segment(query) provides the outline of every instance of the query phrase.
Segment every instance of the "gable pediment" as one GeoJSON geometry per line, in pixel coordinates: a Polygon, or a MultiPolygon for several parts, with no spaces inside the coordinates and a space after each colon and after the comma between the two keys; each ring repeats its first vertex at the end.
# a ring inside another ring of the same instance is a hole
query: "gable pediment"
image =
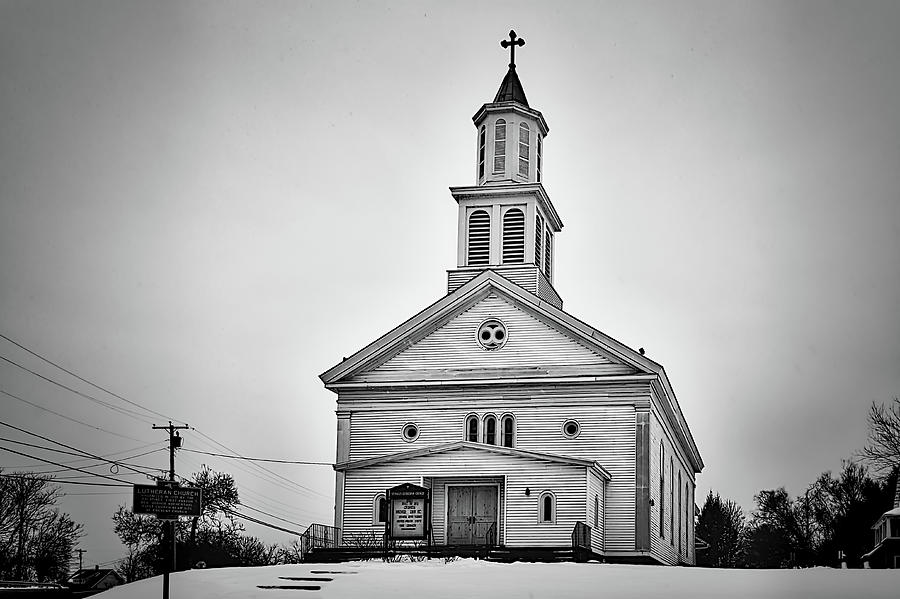
{"type": "Polygon", "coordinates": [[[479,276],[321,376],[326,385],[338,383],[402,383],[444,381],[533,379],[588,376],[595,377],[655,373],[654,363],[551,306],[492,271],[486,271],[479,276]],[[502,348],[488,351],[478,342],[477,333],[481,324],[490,319],[501,321],[506,328],[507,338],[502,348]]]}

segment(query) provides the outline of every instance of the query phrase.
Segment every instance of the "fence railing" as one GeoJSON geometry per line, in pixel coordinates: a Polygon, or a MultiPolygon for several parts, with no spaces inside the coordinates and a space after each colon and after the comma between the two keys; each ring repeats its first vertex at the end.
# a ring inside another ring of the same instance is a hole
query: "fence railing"
{"type": "Polygon", "coordinates": [[[341,529],[334,527],[321,524],[311,524],[304,533],[300,536],[301,554],[301,560],[304,560],[307,555],[313,550],[317,548],[335,548],[339,546],[341,529]]]}

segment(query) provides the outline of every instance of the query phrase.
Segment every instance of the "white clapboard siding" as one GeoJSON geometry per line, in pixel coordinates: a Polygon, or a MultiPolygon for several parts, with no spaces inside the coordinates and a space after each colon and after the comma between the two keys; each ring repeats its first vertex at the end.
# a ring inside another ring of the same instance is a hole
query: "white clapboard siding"
{"type": "Polygon", "coordinates": [[[634,373],[633,368],[614,361],[555,329],[496,294],[492,294],[478,302],[439,328],[377,367],[351,377],[355,381],[375,381],[410,380],[410,372],[423,373],[431,372],[437,378],[452,379],[467,371],[474,371],[474,376],[503,377],[505,370],[510,370],[509,377],[520,377],[529,370],[535,375],[553,372],[553,368],[560,368],[570,374],[573,367],[581,367],[581,373],[599,376],[634,373]],[[507,342],[500,351],[485,351],[475,337],[480,324],[490,318],[497,318],[505,324],[507,331],[507,342]]]}
{"type": "Polygon", "coordinates": [[[343,533],[345,541],[359,535],[380,534],[383,528],[372,525],[372,507],[375,496],[389,488],[405,482],[416,484],[424,483],[442,495],[433,510],[435,541],[442,544],[445,539],[446,505],[442,496],[447,483],[455,484],[460,481],[482,484],[499,484],[501,501],[499,513],[499,542],[509,546],[570,546],[575,523],[584,519],[586,467],[547,462],[532,458],[505,455],[464,448],[443,453],[420,456],[404,460],[347,471],[344,490],[343,533]],[[549,524],[539,524],[538,498],[544,490],[552,491],[557,499],[555,521],[549,524]]]}
{"type": "MultiPolygon", "coordinates": [[[[416,409],[386,408],[380,411],[360,411],[351,413],[350,461],[372,458],[464,439],[465,417],[473,413],[479,416],[512,414],[516,419],[515,448],[598,461],[612,476],[607,491],[606,520],[606,547],[610,550],[630,551],[634,549],[635,451],[635,413],[632,405],[587,405],[583,403],[530,405],[522,401],[501,401],[487,397],[477,401],[461,402],[451,407],[436,409],[421,405],[416,409]],[[562,424],[569,419],[576,419],[582,429],[576,439],[567,439],[562,432],[562,424]],[[419,427],[419,437],[413,444],[403,440],[401,429],[409,421],[419,427]]],[[[578,519],[584,519],[585,505],[582,500],[578,519]]],[[[583,477],[578,485],[583,490],[585,486],[583,477]]],[[[494,475],[504,474],[499,469],[494,475]]]]}
{"type": "Polygon", "coordinates": [[[694,481],[685,465],[674,452],[671,438],[666,435],[655,412],[651,416],[650,443],[650,462],[651,496],[655,504],[651,509],[651,547],[654,554],[666,563],[673,564],[681,562],[694,563],[693,543],[694,539],[694,520],[693,516],[694,496],[694,481]],[[664,483],[663,536],[660,536],[660,441],[665,448],[665,478],[664,483]],[[678,477],[681,473],[682,502],[680,512],[678,505],[678,477]],[[681,521],[681,553],[678,552],[679,517],[681,521]],[[674,530],[676,537],[673,542],[671,534],[671,525],[674,510],[674,530]],[[670,469],[670,458],[674,458],[674,477],[670,469]],[[688,496],[683,495],[685,482],[688,486],[688,496]],[[674,493],[670,492],[674,483],[676,487],[674,493]]]}

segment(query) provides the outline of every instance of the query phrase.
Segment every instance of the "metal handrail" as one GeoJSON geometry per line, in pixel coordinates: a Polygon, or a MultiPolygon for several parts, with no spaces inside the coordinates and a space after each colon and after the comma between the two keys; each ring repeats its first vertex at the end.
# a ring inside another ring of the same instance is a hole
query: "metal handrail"
{"type": "Polygon", "coordinates": [[[313,550],[317,548],[337,548],[340,543],[340,528],[319,524],[311,524],[304,533],[300,536],[301,554],[301,562],[313,550]]]}

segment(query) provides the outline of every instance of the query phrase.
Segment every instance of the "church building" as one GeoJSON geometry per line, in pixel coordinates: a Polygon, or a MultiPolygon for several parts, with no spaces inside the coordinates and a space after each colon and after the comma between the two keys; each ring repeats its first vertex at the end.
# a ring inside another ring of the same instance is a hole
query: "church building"
{"type": "Polygon", "coordinates": [[[529,104],[516,70],[515,49],[525,43],[513,33],[500,44],[509,48],[511,63],[493,100],[475,112],[475,184],[449,188],[458,206],[457,267],[448,271],[448,294],[319,376],[327,388],[337,394],[336,523],[342,546],[359,546],[385,532],[385,490],[408,482],[431,490],[430,520],[433,545],[455,547],[486,545],[509,549],[572,547],[576,528],[586,535],[591,557],[613,561],[693,565],[695,480],[704,465],[664,367],[564,311],[562,299],[554,287],[555,239],[564,225],[542,182],[543,145],[550,128],[542,113],[529,104]]]}

